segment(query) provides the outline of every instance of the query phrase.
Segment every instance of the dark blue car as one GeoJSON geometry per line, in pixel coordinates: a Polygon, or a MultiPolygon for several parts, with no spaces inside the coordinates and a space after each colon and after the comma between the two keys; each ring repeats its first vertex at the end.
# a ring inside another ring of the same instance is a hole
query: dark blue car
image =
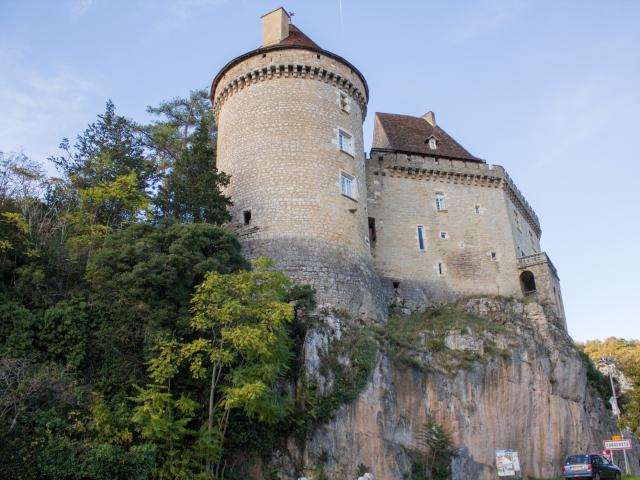
{"type": "Polygon", "coordinates": [[[613,479],[620,480],[621,476],[621,470],[604,456],[596,454],[578,454],[574,455],[569,455],[566,459],[562,468],[562,474],[564,478],[571,479],[592,479],[596,480],[605,479],[613,479]]]}

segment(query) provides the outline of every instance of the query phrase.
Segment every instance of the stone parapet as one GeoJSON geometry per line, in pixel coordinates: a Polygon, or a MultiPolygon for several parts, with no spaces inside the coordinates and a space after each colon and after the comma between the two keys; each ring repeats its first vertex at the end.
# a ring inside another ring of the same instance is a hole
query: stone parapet
{"type": "Polygon", "coordinates": [[[520,269],[525,269],[531,266],[543,264],[547,264],[552,272],[556,278],[560,278],[558,276],[557,270],[546,253],[547,252],[541,252],[539,253],[518,258],[518,264],[520,269]]]}
{"type": "Polygon", "coordinates": [[[363,119],[366,115],[367,101],[366,97],[359,88],[347,78],[343,77],[338,73],[317,66],[296,64],[280,64],[264,66],[247,72],[231,80],[224,86],[218,87],[214,105],[214,114],[217,122],[220,108],[229,97],[238,91],[260,82],[277,78],[298,78],[322,81],[339,88],[350,96],[361,107],[363,119]]]}
{"type": "Polygon", "coordinates": [[[452,159],[406,153],[400,153],[384,149],[372,149],[368,167],[372,169],[374,175],[393,175],[411,177],[421,180],[435,181],[473,185],[495,188],[502,187],[535,231],[536,235],[540,238],[541,230],[539,219],[533,209],[502,166],[479,162],[452,159]]]}

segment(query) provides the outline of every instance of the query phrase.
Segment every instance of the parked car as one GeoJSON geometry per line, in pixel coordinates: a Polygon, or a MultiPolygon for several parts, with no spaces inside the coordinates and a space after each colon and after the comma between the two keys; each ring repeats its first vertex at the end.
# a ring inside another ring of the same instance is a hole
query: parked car
{"type": "Polygon", "coordinates": [[[612,479],[621,480],[621,470],[604,456],[597,454],[574,454],[567,457],[562,468],[562,476],[567,479],[586,479],[586,478],[595,480],[608,479],[612,479]]]}

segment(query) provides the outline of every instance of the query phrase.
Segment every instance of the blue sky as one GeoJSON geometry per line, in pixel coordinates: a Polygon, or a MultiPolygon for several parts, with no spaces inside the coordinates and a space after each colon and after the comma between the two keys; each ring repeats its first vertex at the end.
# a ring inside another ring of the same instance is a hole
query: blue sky
{"type": "MultiPolygon", "coordinates": [[[[294,22],[318,44],[351,60],[367,78],[371,93],[368,110],[418,115],[434,109],[439,124],[475,155],[506,167],[540,217],[543,229],[542,245],[559,269],[571,336],[578,340],[615,336],[640,339],[640,203],[638,199],[640,114],[640,2],[633,0],[466,1],[298,0],[279,2],[264,0],[0,0],[0,151],[21,151],[39,161],[54,153],[62,136],[75,137],[103,108],[107,97],[114,101],[120,113],[141,121],[145,120],[145,107],[207,85],[226,61],[260,45],[260,15],[281,5],[295,13],[294,22]]],[[[369,148],[373,115],[367,116],[365,134],[369,148]]]]}

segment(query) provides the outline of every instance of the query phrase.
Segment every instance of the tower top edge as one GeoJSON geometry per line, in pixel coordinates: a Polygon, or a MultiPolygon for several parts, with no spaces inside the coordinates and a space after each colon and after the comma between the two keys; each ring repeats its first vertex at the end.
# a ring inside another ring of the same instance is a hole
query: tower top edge
{"type": "Polygon", "coordinates": [[[304,45],[285,45],[277,44],[258,48],[243,54],[229,61],[218,73],[213,79],[210,91],[210,98],[213,104],[215,100],[215,92],[219,82],[222,78],[230,69],[248,59],[261,54],[269,53],[274,51],[289,50],[304,50],[317,53],[331,58],[342,63],[351,69],[355,75],[359,78],[364,86],[365,92],[366,102],[368,102],[369,96],[369,90],[367,82],[364,76],[357,67],[339,55],[321,48],[304,45]]]}

